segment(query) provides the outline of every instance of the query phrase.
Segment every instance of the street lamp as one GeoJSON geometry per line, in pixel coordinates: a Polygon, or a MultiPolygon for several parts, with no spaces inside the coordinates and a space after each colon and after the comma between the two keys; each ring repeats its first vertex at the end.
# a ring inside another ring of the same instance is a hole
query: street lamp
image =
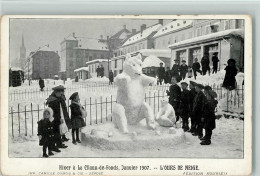
{"type": "Polygon", "coordinates": [[[40,47],[36,50],[30,53],[30,55],[29,55],[27,60],[28,72],[28,77],[29,87],[30,85],[30,76],[29,73],[30,75],[29,71],[30,67],[29,69],[30,65],[30,61],[31,57],[35,54],[42,48],[46,46],[49,48],[49,44],[45,44],[47,45],[44,45],[40,47]]]}

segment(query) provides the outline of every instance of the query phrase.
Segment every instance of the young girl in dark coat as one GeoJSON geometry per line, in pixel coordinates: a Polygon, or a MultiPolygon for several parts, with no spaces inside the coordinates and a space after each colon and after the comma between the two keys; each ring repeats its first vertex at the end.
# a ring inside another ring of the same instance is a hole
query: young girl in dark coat
{"type": "Polygon", "coordinates": [[[53,116],[53,112],[51,108],[46,108],[43,113],[43,119],[41,119],[38,123],[38,134],[37,134],[39,138],[39,145],[42,146],[43,146],[43,157],[49,157],[49,155],[54,155],[51,150],[53,148],[54,144],[54,139],[53,124],[53,120],[54,120],[53,116]],[[48,156],[46,152],[46,151],[48,147],[48,156]]]}
{"type": "Polygon", "coordinates": [[[70,98],[71,102],[70,108],[71,110],[71,114],[72,132],[72,143],[76,145],[78,143],[76,142],[81,143],[80,139],[79,138],[79,128],[86,126],[86,125],[83,118],[82,117],[82,110],[84,110],[80,103],[80,101],[79,97],[78,92],[76,92],[72,94],[70,98]],[[76,139],[75,136],[75,131],[76,133],[76,139]]]}

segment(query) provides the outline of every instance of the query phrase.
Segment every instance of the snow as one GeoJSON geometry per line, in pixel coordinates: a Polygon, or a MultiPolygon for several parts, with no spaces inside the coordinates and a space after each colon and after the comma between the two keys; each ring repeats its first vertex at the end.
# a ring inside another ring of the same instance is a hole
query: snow
{"type": "Polygon", "coordinates": [[[108,83],[109,81],[109,79],[108,78],[104,76],[105,77],[100,78],[102,77],[95,77],[88,79],[85,80],[85,82],[99,83],[108,83]]]}
{"type": "Polygon", "coordinates": [[[73,48],[76,49],[84,49],[95,50],[99,50],[108,51],[108,47],[106,42],[102,42],[98,39],[94,39],[81,37],[77,37],[78,43],[78,47],[73,48]]]}
{"type": "Polygon", "coordinates": [[[156,38],[161,36],[175,31],[180,30],[183,28],[192,27],[193,20],[175,20],[165,25],[155,34],[153,38],[156,38]]]}
{"type": "Polygon", "coordinates": [[[151,56],[146,57],[144,61],[143,62],[143,68],[150,67],[160,67],[160,63],[163,63],[163,68],[165,65],[166,64],[157,57],[153,55],[149,55],[151,56]]]}
{"type": "Polygon", "coordinates": [[[108,60],[106,59],[97,59],[90,61],[86,62],[86,64],[90,64],[100,62],[108,62],[108,60]]]}
{"type": "Polygon", "coordinates": [[[122,46],[126,46],[131,44],[142,40],[147,38],[148,36],[152,34],[152,32],[156,31],[163,26],[161,24],[157,24],[152,26],[151,26],[145,29],[144,29],[142,33],[140,32],[129,38],[122,46]]]}
{"type": "Polygon", "coordinates": [[[87,67],[80,67],[82,68],[75,69],[74,72],[85,71],[89,71],[89,68],[87,67]]]}
{"type": "Polygon", "coordinates": [[[142,55],[143,56],[156,55],[154,56],[160,57],[171,58],[171,50],[169,49],[141,49],[143,50],[139,50],[139,51],[142,55]]]}
{"type": "Polygon", "coordinates": [[[197,37],[194,38],[181,41],[168,46],[170,48],[181,47],[181,45],[185,45],[186,44],[191,45],[195,43],[198,44],[198,42],[202,41],[209,40],[223,39],[224,36],[235,35],[235,36],[239,36],[243,38],[244,34],[242,29],[229,29],[231,30],[226,30],[218,32],[205,35],[197,37]]]}
{"type": "Polygon", "coordinates": [[[18,67],[11,67],[10,69],[13,71],[24,71],[20,68],[18,67]]]}

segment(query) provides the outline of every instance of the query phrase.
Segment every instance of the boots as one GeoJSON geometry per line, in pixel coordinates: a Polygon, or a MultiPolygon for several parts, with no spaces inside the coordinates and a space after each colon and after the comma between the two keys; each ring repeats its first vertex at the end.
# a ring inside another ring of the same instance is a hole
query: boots
{"type": "Polygon", "coordinates": [[[45,152],[43,155],[44,158],[48,158],[49,157],[45,152]]]}
{"type": "Polygon", "coordinates": [[[210,145],[211,144],[211,140],[205,140],[200,143],[202,145],[210,145]]]}

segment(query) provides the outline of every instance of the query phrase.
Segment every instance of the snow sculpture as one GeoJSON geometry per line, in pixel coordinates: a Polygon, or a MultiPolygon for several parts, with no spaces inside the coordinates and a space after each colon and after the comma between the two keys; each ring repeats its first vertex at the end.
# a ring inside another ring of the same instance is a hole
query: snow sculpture
{"type": "Polygon", "coordinates": [[[134,125],[138,124],[141,120],[145,118],[148,129],[155,129],[154,119],[154,115],[152,110],[150,106],[146,103],[144,101],[145,96],[145,92],[144,87],[150,84],[156,84],[156,79],[142,74],[142,58],[140,54],[136,55],[138,56],[131,57],[130,54],[126,54],[126,59],[123,66],[123,72],[115,77],[115,83],[118,87],[117,94],[117,104],[114,106],[112,114],[113,120],[116,128],[119,128],[120,131],[124,133],[128,133],[128,129],[127,125],[134,125]]]}
{"type": "Polygon", "coordinates": [[[161,101],[161,107],[155,119],[156,119],[156,120],[159,124],[160,125],[166,127],[172,127],[176,121],[175,112],[173,108],[168,102],[168,98],[166,97],[164,97],[161,101]]]}

